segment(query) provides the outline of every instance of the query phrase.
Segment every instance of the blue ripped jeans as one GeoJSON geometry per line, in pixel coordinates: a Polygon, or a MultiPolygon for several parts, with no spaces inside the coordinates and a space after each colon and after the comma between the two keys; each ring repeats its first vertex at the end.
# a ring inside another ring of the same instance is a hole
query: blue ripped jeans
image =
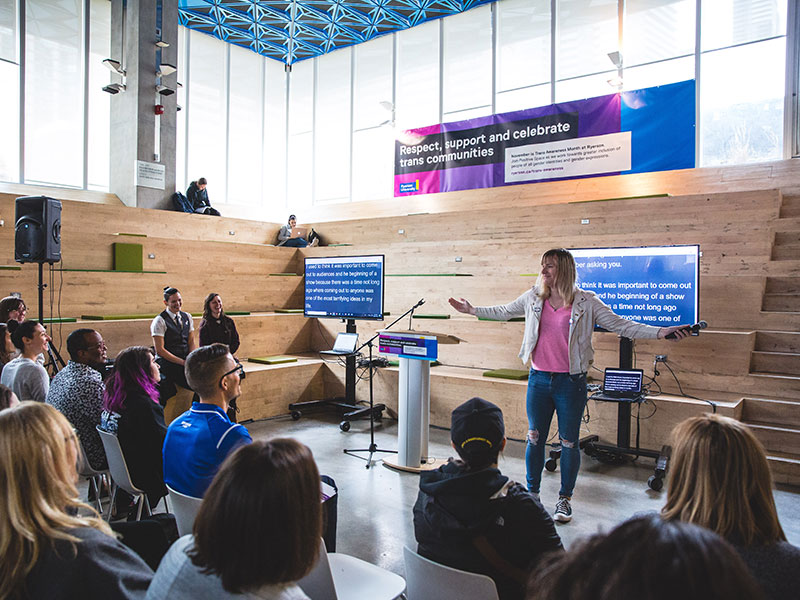
{"type": "Polygon", "coordinates": [[[547,440],[554,411],[557,415],[559,436],[562,448],[561,459],[561,496],[572,496],[580,465],[580,449],[578,443],[582,417],[587,400],[586,374],[554,373],[530,369],[527,392],[527,412],[529,427],[526,452],[527,484],[529,491],[539,493],[547,440]]]}

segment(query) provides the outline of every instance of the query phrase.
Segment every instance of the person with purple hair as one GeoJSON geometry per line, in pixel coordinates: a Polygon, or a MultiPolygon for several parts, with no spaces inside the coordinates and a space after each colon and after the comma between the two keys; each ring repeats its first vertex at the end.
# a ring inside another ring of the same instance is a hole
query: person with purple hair
{"type": "Polygon", "coordinates": [[[168,493],[163,479],[162,448],[167,429],[164,419],[163,409],[159,403],[157,384],[160,378],[159,366],[151,349],[141,346],[135,346],[123,350],[117,355],[112,373],[107,377],[100,428],[117,435],[134,485],[147,493],[152,508],[168,493]]]}

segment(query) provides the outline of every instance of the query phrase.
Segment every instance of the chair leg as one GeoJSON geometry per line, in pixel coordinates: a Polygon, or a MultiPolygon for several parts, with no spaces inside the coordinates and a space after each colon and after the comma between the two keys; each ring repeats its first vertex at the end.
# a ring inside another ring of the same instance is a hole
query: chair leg
{"type": "MultiPolygon", "coordinates": [[[[142,493],[139,497],[137,512],[136,521],[140,521],[141,519],[143,509],[144,505],[147,501],[146,495],[142,493]]],[[[149,506],[148,509],[149,511],[149,506]]]]}
{"type": "Polygon", "coordinates": [[[89,483],[90,489],[94,492],[95,498],[95,502],[98,512],[102,515],[103,511],[102,507],[102,503],[100,499],[100,494],[99,492],[100,488],[97,484],[97,476],[93,476],[89,478],[89,483]]]}
{"type": "Polygon", "coordinates": [[[110,522],[115,504],[115,501],[118,489],[118,486],[112,483],[113,489],[110,503],[108,511],[107,522],[110,522]]]}

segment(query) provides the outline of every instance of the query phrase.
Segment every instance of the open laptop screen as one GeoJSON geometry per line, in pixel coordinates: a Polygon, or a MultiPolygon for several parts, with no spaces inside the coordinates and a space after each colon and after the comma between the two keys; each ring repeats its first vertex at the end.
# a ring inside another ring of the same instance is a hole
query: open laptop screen
{"type": "Polygon", "coordinates": [[[339,333],[334,344],[333,351],[339,353],[352,353],[355,349],[358,339],[358,333],[339,333]]]}
{"type": "Polygon", "coordinates": [[[630,369],[606,368],[604,374],[603,393],[608,395],[629,396],[635,396],[641,393],[643,378],[643,371],[640,369],[630,369]]]}

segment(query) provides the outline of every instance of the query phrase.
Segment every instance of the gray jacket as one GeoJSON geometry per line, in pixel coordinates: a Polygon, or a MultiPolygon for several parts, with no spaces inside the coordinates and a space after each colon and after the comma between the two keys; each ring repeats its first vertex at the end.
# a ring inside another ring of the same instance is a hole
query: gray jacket
{"type": "MultiPolygon", "coordinates": [[[[628,338],[657,338],[660,328],[634,322],[617,315],[592,292],[577,288],[572,306],[568,339],[570,374],[586,373],[594,360],[594,351],[591,342],[595,324],[628,338]]],[[[540,319],[544,300],[539,296],[539,290],[534,286],[509,304],[484,307],[475,307],[476,316],[500,320],[521,316],[525,316],[525,327],[523,340],[519,355],[523,364],[527,364],[538,339],[540,319]]]]}

